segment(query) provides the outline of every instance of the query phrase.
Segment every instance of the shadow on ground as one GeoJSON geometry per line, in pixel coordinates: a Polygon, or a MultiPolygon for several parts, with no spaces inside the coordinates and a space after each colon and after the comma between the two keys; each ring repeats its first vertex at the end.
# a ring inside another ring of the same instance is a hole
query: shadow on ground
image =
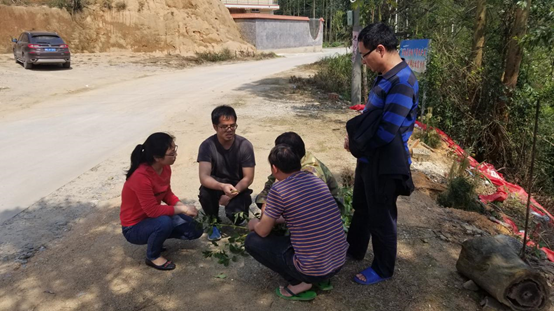
{"type": "MultiPolygon", "coordinates": [[[[158,271],[144,265],[145,247],[128,244],[122,236],[118,217],[119,211],[117,204],[112,203],[102,206],[82,206],[90,209],[86,217],[75,221],[79,223],[62,238],[38,251],[24,263],[4,262],[0,282],[0,309],[5,310],[229,310],[472,310],[478,310],[476,302],[478,294],[462,289],[463,278],[455,272],[455,263],[460,246],[435,239],[426,226],[399,225],[399,255],[395,278],[374,286],[360,286],[351,281],[353,275],[370,264],[371,250],[362,262],[348,261],[342,270],[333,280],[335,289],[328,293],[320,293],[315,301],[306,303],[286,301],[275,296],[274,291],[281,281],[278,276],[248,257],[224,267],[202,256],[202,251],[213,247],[203,236],[200,240],[192,241],[171,240],[165,243],[169,250],[165,256],[177,263],[177,269],[170,272],[158,271]],[[214,278],[221,273],[227,274],[225,279],[214,278]]],[[[413,212],[409,199],[400,203],[400,214],[413,212]]],[[[79,202],[68,202],[63,208],[75,207],[79,202]]],[[[27,235],[42,228],[29,227],[27,235]]],[[[45,211],[53,207],[44,206],[45,211]]]]}

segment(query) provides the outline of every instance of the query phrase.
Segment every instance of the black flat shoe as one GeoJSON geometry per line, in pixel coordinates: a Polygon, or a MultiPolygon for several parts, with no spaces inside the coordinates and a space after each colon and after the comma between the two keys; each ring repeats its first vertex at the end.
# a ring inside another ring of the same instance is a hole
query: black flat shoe
{"type": "Polygon", "coordinates": [[[147,265],[154,268],[158,270],[172,270],[176,268],[176,265],[170,261],[168,260],[163,264],[162,265],[158,265],[154,264],[151,260],[147,259],[145,259],[145,261],[146,265],[147,265]]]}

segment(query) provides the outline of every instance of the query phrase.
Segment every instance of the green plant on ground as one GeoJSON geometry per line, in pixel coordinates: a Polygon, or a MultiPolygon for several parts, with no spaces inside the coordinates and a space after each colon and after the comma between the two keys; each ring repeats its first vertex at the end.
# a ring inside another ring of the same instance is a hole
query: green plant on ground
{"type": "Polygon", "coordinates": [[[352,187],[344,187],[343,189],[342,187],[340,192],[344,200],[344,210],[341,211],[341,219],[343,224],[343,228],[345,232],[348,232],[352,219],[354,210],[353,209],[352,205],[353,189],[352,187]]]}
{"type": "Polygon", "coordinates": [[[478,196],[476,192],[477,175],[473,174],[468,176],[467,171],[469,167],[469,160],[467,155],[458,161],[454,161],[450,169],[448,179],[447,190],[440,194],[437,199],[438,204],[444,207],[451,207],[464,210],[484,213],[485,211],[484,207],[478,199],[478,196]]]}
{"type": "MultiPolygon", "coordinates": [[[[205,258],[215,258],[220,265],[228,266],[232,260],[232,262],[238,261],[239,256],[247,257],[248,254],[245,249],[244,242],[249,232],[244,226],[238,226],[231,224],[224,224],[218,223],[213,217],[209,217],[204,214],[200,214],[199,221],[210,236],[213,231],[213,226],[217,227],[220,231],[224,227],[229,228],[233,231],[225,243],[223,249],[215,250],[216,251],[208,250],[201,252],[205,258]]],[[[243,212],[235,214],[235,219],[247,219],[247,215],[243,212]]],[[[218,247],[219,243],[215,241],[211,241],[212,245],[218,247]]]]}

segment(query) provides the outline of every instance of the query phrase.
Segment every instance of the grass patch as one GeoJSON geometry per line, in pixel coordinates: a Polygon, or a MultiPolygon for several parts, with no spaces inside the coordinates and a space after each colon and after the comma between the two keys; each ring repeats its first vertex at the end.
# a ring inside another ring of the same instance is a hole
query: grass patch
{"type": "Polygon", "coordinates": [[[346,98],[350,98],[352,68],[351,59],[351,55],[347,54],[337,56],[327,57],[316,63],[319,69],[311,80],[311,81],[316,87],[325,91],[339,94],[346,98]]]}

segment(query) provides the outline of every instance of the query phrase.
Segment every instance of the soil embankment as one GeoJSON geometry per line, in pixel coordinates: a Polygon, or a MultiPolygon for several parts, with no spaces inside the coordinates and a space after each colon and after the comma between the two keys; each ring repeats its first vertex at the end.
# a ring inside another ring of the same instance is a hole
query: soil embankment
{"type": "Polygon", "coordinates": [[[254,51],[254,47],[244,41],[227,9],[219,0],[126,0],[118,2],[117,8],[106,4],[90,4],[82,12],[71,15],[65,10],[43,6],[8,6],[0,5],[0,52],[8,53],[12,51],[11,37],[17,37],[23,31],[30,30],[58,32],[68,43],[73,52],[115,52],[119,51],[154,52],[189,55],[199,52],[216,51],[227,49],[237,53],[254,51]]]}

